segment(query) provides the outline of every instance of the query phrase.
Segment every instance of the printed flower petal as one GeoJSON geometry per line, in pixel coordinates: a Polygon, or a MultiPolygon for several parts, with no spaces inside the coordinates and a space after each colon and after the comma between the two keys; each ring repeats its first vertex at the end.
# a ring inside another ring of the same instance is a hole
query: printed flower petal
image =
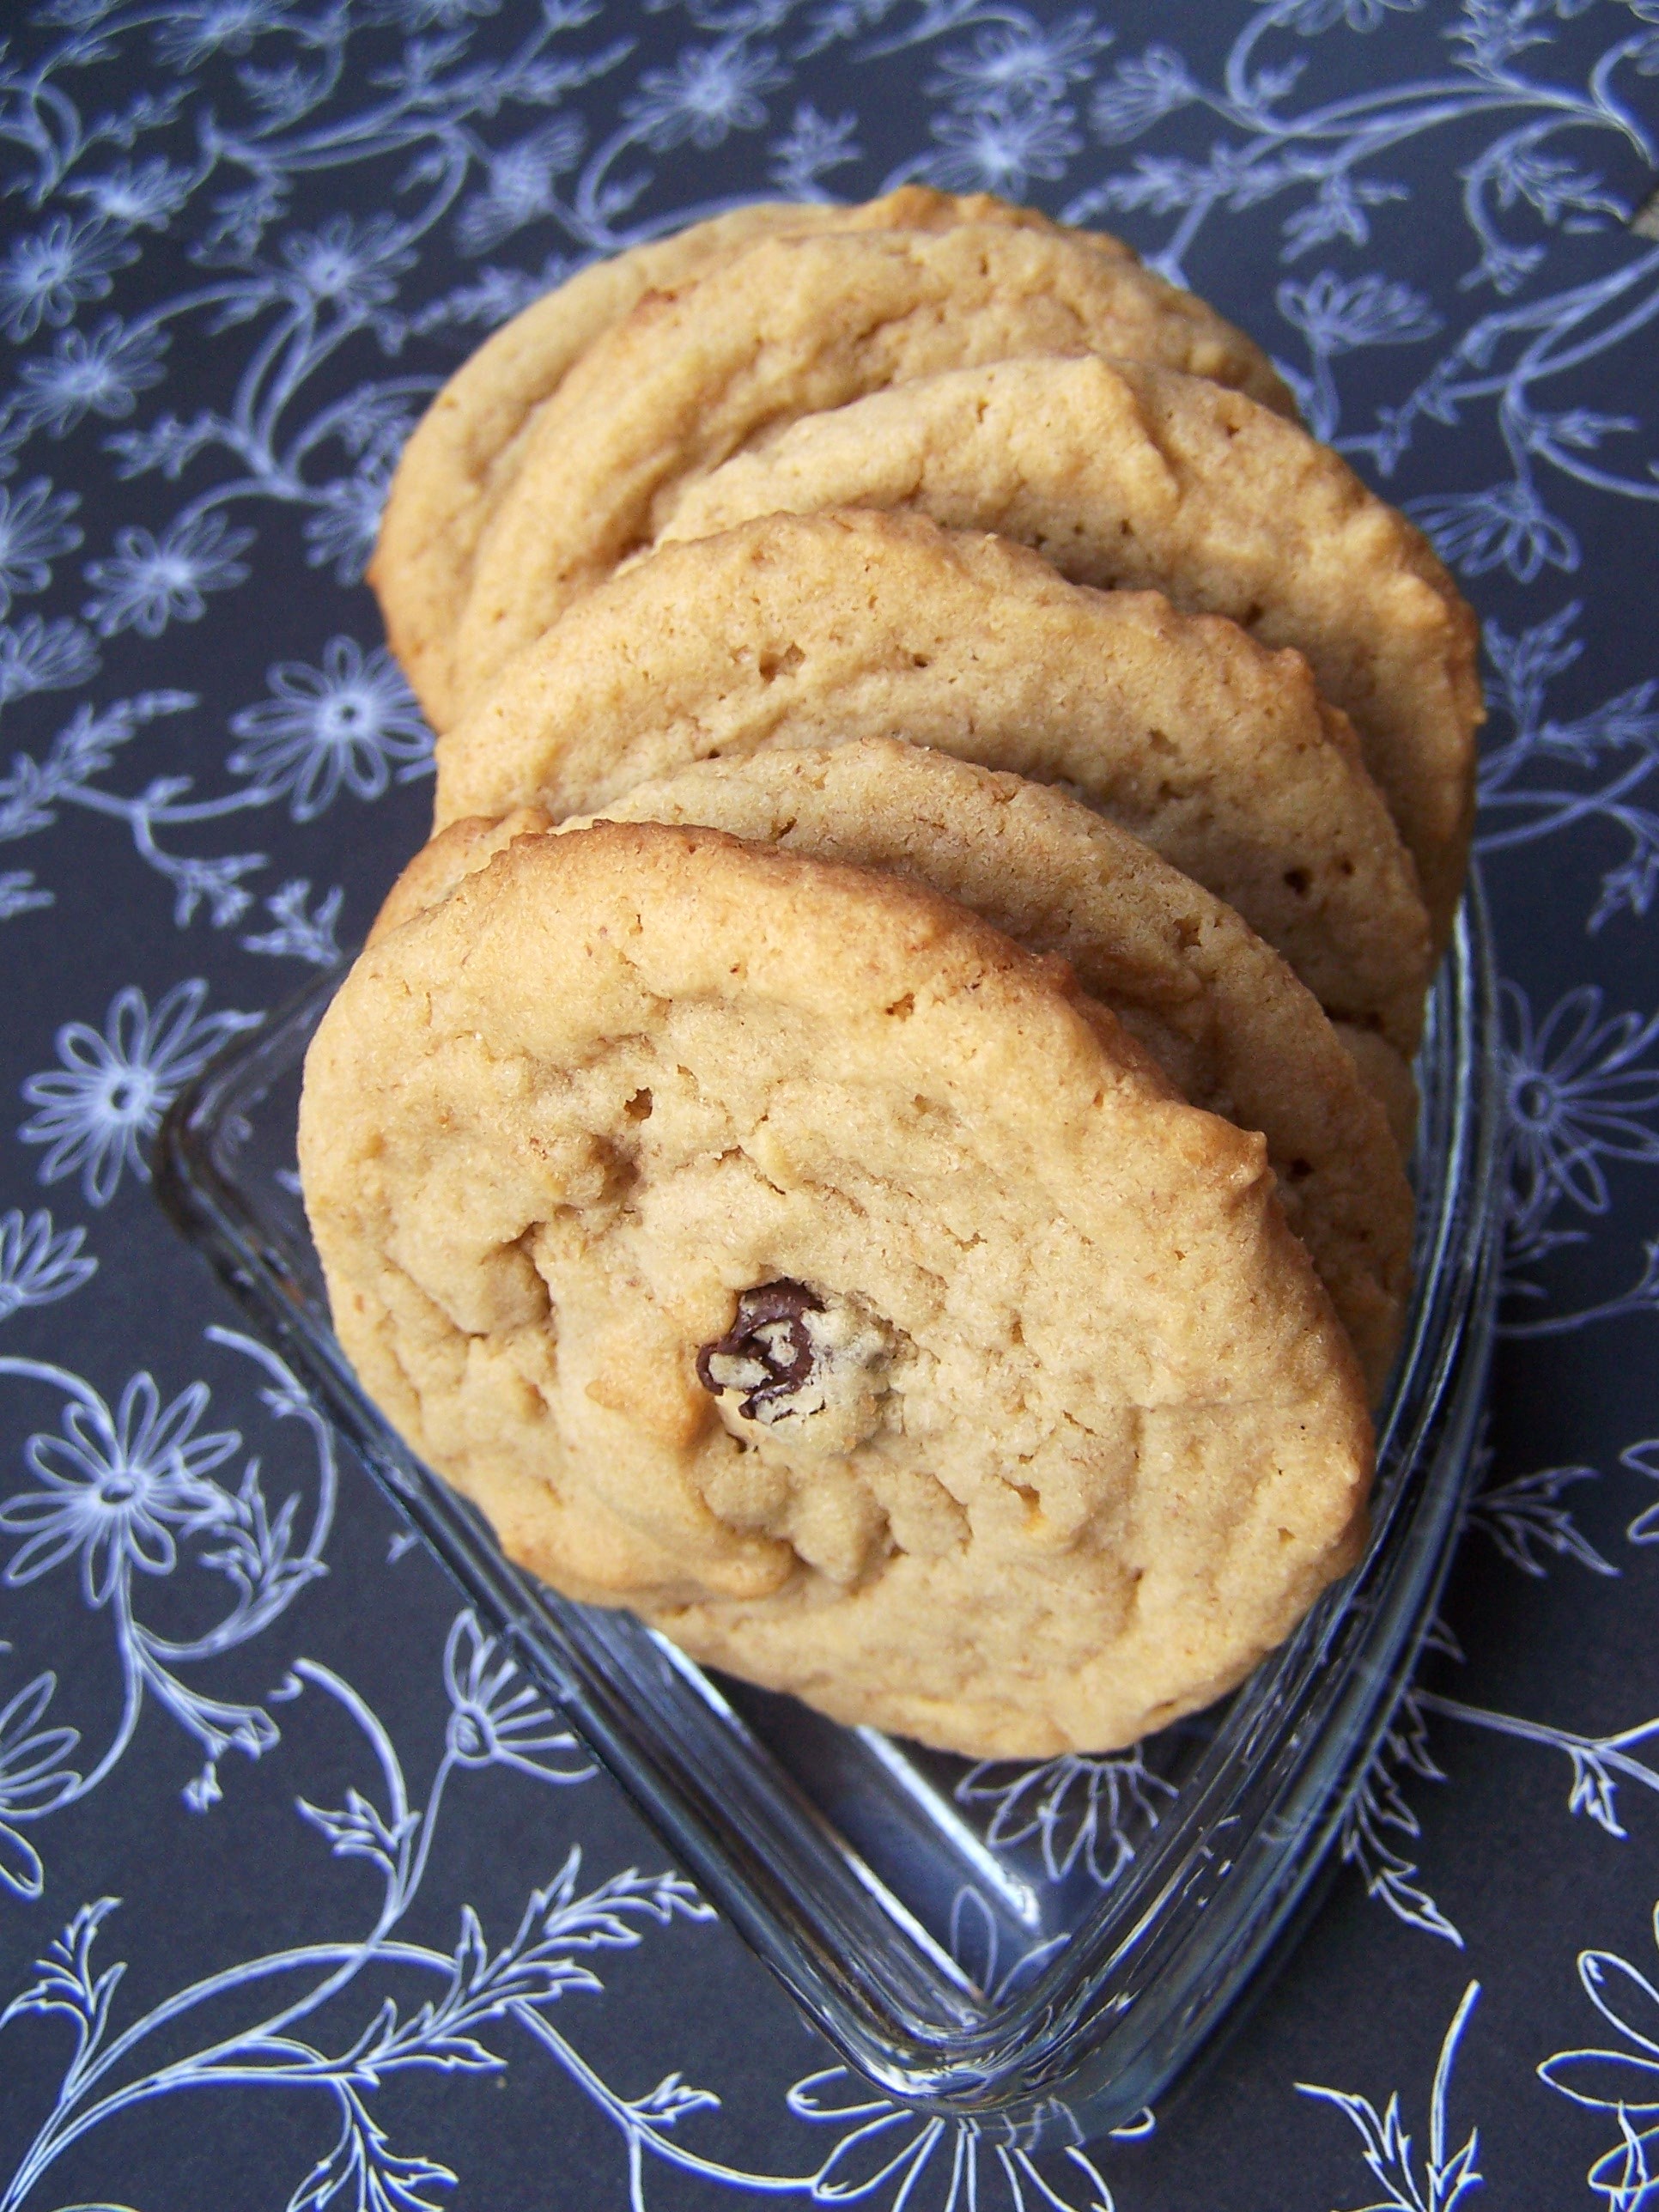
{"type": "Polygon", "coordinates": [[[1659,1993],[1647,1979],[1617,1955],[1593,1951],[1580,1957],[1580,1980],[1597,2008],[1610,2023],[1659,2060],[1659,1993]]]}
{"type": "Polygon", "coordinates": [[[11,1587],[20,1587],[42,1577],[74,1553],[79,1547],[79,1532],[72,1528],[64,1534],[55,1520],[52,1527],[23,1545],[7,1564],[3,1579],[11,1587]]]}
{"type": "Polygon", "coordinates": [[[1541,2064],[1538,2071],[1549,2084],[1580,2104],[1604,2109],[1624,2109],[1634,2114],[1659,2113],[1659,2063],[1615,2051],[1583,2050],[1556,2054],[1541,2064]]]}
{"type": "Polygon", "coordinates": [[[890,2106],[887,2113],[845,2136],[825,2160],[814,2185],[813,2197],[825,2203],[843,2203],[864,2195],[908,2167],[919,2169],[931,2156],[941,2136],[955,2133],[945,2123],[890,2106]]]}
{"type": "Polygon", "coordinates": [[[40,1898],[44,1889],[44,1867],[37,1851],[19,1832],[0,1821],[0,1881],[22,1899],[32,1900],[40,1898]]]}

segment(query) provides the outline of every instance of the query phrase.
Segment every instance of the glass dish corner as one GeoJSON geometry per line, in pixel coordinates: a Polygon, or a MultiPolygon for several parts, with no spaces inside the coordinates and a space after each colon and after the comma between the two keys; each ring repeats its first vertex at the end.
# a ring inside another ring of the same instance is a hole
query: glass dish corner
{"type": "Polygon", "coordinates": [[[340,975],[334,971],[234,1046],[176,1100],[157,1142],[156,1184],[162,1202],[448,1569],[470,1602],[564,1712],[650,1822],[848,2061],[897,2104],[992,2128],[1026,2149],[1080,2142],[1126,2122],[1164,2092],[1285,1932],[1326,1856],[1412,1669],[1455,1540],[1485,1384],[1496,1292],[1498,1098],[1489,933],[1476,883],[1433,994],[1421,1057],[1417,1278],[1406,1340],[1381,1419],[1372,1535],[1364,1560],[1221,1709],[1114,1756],[973,1764],[823,1720],[792,1701],[708,1675],[630,1617],[568,1604],[507,1562],[481,1517],[411,1455],[361,1392],[335,1341],[294,1175],[295,1118],[302,1054],[340,975]]]}

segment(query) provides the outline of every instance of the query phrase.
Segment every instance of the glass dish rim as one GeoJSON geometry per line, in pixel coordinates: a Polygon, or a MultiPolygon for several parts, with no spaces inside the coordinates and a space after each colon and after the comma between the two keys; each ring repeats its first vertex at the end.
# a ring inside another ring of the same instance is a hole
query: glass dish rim
{"type": "MultiPolygon", "coordinates": [[[[759,1876],[750,1838],[708,1835],[687,1796],[672,1802],[619,1743],[566,1664],[569,1648],[544,1594],[494,1547],[460,1533],[457,1496],[413,1458],[359,1389],[328,1329],[259,1230],[249,1200],[214,1161],[212,1142],[231,1097],[337,988],[344,965],[318,979],[221,1054],[175,1098],[156,1137],[154,1164],[157,1198],[267,1335],[274,1334],[371,1473],[410,1516],[448,1571],[568,1716],[635,1803],[846,2058],[899,2102],[946,2117],[985,2118],[1048,2106],[1112,2042],[1110,2028],[1084,2045],[1088,2026],[1113,2006],[1112,1972],[1135,1953],[1222,1957],[1221,1936],[1238,1938],[1215,1987],[1194,1998],[1191,1970],[1128,2000],[1119,2019],[1144,2058],[1182,1993],[1202,2017],[1174,2057],[1152,2065],[1161,2086],[1212,2029],[1307,1893],[1403,1689],[1448,1563],[1490,1345],[1495,1297],[1495,1177],[1500,1129],[1490,938],[1478,880],[1473,878],[1451,954],[1436,988],[1429,1042],[1448,1065],[1425,1098],[1425,1136],[1449,1138],[1444,1158],[1431,1158],[1407,1340],[1379,1424],[1380,1505],[1364,1558],[1243,1686],[1128,1881],[1102,1895],[1056,1956],[1007,2004],[981,1998],[979,2020],[928,2018],[888,1980],[874,1996],[759,1876]],[[1296,1850],[1276,1887],[1270,1865],[1201,1896],[1203,1863],[1241,1796],[1240,1776],[1267,1773],[1313,1719],[1311,1738],[1268,1811],[1242,1833],[1240,1861],[1274,1822],[1296,1850]],[[1394,1626],[1365,1639],[1355,1622],[1368,1601],[1394,1626]],[[1416,1496],[1437,1474],[1439,1495],[1416,1496]],[[1346,1659],[1326,1662],[1346,1637],[1346,1659]],[[1198,1929],[1208,1904],[1224,1908],[1198,1929]]],[[[678,1670],[736,1729],[748,1731],[697,1669],[675,1657],[678,1670]]],[[[777,1778],[794,1811],[826,1824],[781,1769],[777,1778]]],[[[837,1839],[831,1849],[858,1880],[859,1855],[837,1839]]]]}

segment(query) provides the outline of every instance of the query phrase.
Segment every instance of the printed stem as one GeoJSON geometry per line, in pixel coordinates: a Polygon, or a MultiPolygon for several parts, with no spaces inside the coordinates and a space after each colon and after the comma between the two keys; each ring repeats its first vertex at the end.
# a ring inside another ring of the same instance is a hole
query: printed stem
{"type": "Polygon", "coordinates": [[[1628,1748],[1659,1734],[1659,1717],[1606,1737],[1596,1737],[1472,1705],[1424,1689],[1417,1692],[1424,1707],[1492,1732],[1593,1758],[1626,1778],[1659,1793],[1659,1772],[1628,1755],[1628,1748]]]}
{"type": "Polygon", "coordinates": [[[733,2183],[756,2193],[783,2194],[810,2188],[817,2175],[792,2178],[753,2175],[686,2150],[641,2119],[635,2107],[618,2096],[571,2044],[531,2005],[519,2002],[509,2008],[511,2013],[623,2132],[630,2145],[630,2172],[634,2171],[634,2146],[647,2148],[669,2165],[715,2181],[733,2183]]]}
{"type": "Polygon", "coordinates": [[[1437,2175],[1446,2165],[1446,2106],[1452,2069],[1463,2029],[1480,1991],[1480,1984],[1473,1978],[1468,1984],[1443,2039],[1433,2082],[1431,2106],[1431,2161],[1437,2175]]]}

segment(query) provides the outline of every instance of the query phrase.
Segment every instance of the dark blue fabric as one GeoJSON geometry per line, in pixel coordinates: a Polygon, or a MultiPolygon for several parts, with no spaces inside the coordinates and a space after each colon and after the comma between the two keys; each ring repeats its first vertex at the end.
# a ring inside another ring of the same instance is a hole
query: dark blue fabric
{"type": "Polygon", "coordinates": [[[1659,870],[1658,220],[1630,227],[1659,166],[1659,8],[1650,0],[1279,0],[1077,9],[961,0],[64,0],[12,15],[0,76],[0,2209],[697,2205],[763,2195],[920,2212],[977,2208],[1450,2208],[1478,2188],[1513,2208],[1659,2203],[1655,1595],[1659,1569],[1659,1018],[1652,902],[1659,870]],[[744,196],[872,193],[906,178],[1001,191],[1112,229],[1249,328],[1278,357],[1314,426],[1435,535],[1486,624],[1491,706],[1482,835],[1505,976],[1511,1143],[1508,1294],[1486,1474],[1437,1640],[1306,1939],[1220,2050],[1133,2136],[1042,2160],[897,2114],[853,2084],[508,1668],[319,1426],[155,1212],[141,1153],[163,1103],[218,1043],[360,931],[427,820],[428,744],[358,579],[392,461],[423,399],[494,323],[585,259],[744,196]]]}

